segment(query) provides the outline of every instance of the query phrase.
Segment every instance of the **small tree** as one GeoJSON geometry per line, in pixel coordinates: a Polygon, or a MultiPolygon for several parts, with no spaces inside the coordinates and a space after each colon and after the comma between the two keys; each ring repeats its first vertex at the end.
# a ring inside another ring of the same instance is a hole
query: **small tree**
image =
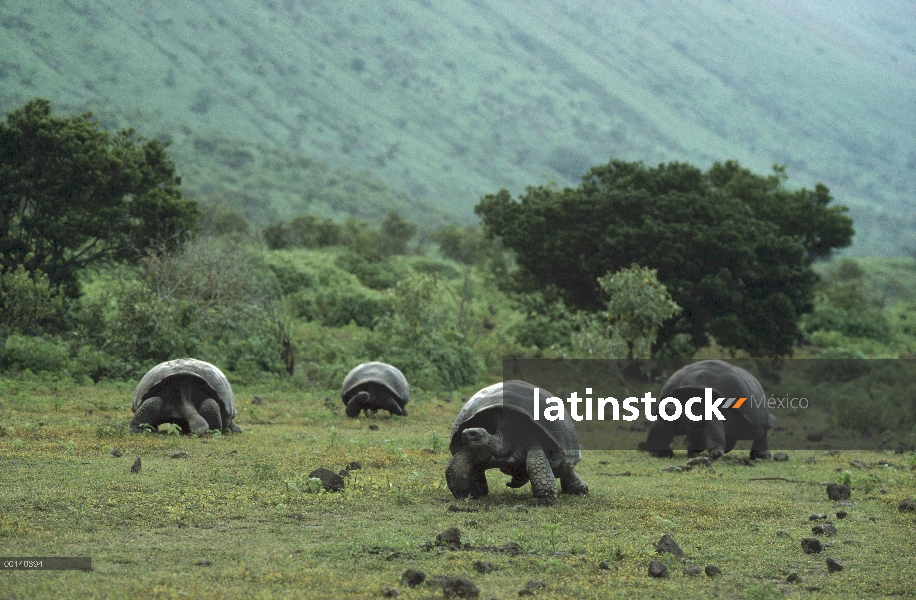
{"type": "Polygon", "coordinates": [[[195,227],[198,213],[195,201],[182,198],[174,165],[166,153],[167,144],[157,140],[143,141],[129,128],[113,134],[101,129],[88,113],[72,118],[54,117],[48,100],[36,98],[8,114],[6,122],[0,124],[0,267],[13,269],[21,265],[30,273],[45,272],[52,286],[61,288],[70,296],[79,295],[76,273],[86,266],[104,261],[134,260],[150,249],[173,243],[182,233],[195,227]]]}
{"type": "Polygon", "coordinates": [[[662,324],[683,310],[672,300],[665,286],[658,281],[656,270],[634,265],[630,268],[598,278],[599,285],[603,293],[608,297],[605,310],[597,314],[579,316],[580,329],[571,337],[570,346],[573,354],[582,358],[626,358],[647,359],[652,357],[652,348],[662,324]]]}

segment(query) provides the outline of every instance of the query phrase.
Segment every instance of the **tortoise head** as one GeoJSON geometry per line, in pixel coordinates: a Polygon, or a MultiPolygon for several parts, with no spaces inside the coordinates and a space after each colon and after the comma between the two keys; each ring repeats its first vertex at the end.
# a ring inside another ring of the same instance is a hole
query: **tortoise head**
{"type": "Polygon", "coordinates": [[[502,456],[504,452],[503,447],[503,440],[501,436],[489,433],[486,429],[478,427],[465,429],[461,433],[462,445],[469,450],[474,457],[481,459],[502,456]]]}

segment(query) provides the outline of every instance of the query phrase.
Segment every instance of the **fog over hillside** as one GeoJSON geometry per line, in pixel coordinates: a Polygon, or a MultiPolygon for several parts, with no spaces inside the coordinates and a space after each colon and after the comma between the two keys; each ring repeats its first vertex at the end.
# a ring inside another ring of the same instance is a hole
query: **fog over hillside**
{"type": "Polygon", "coordinates": [[[762,174],[774,163],[786,164],[792,187],[827,184],[838,202],[851,206],[857,227],[855,253],[902,254],[916,250],[916,4],[902,0],[705,1],[451,0],[380,2],[198,0],[186,3],[6,0],[0,3],[0,111],[9,111],[36,94],[50,99],[58,112],[92,110],[113,124],[134,126],[146,135],[168,135],[190,194],[221,198],[261,224],[306,210],[335,214],[357,210],[311,194],[295,173],[299,159],[362,173],[358,191],[388,185],[399,210],[446,214],[468,222],[481,195],[506,187],[515,193],[550,180],[573,185],[590,166],[616,158],[647,162],[688,161],[706,170],[716,160],[736,159],[762,174]]]}

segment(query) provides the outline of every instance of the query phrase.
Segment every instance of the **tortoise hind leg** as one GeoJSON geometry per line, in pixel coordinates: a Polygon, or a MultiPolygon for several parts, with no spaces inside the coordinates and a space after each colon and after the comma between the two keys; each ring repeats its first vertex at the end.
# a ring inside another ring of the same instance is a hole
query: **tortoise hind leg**
{"type": "Polygon", "coordinates": [[[199,411],[198,411],[207,423],[209,427],[209,430],[222,431],[223,428],[220,408],[217,402],[211,398],[206,398],[201,404],[199,411]]]}
{"type": "Polygon", "coordinates": [[[145,424],[151,426],[154,430],[161,422],[161,411],[163,403],[161,397],[155,396],[144,401],[137,410],[129,425],[131,431],[135,433],[140,433],[145,429],[141,426],[145,424]]]}
{"type": "Polygon", "coordinates": [[[526,469],[531,482],[533,495],[538,504],[544,506],[550,506],[554,504],[557,496],[556,481],[550,464],[543,450],[538,446],[529,448],[526,459],[526,469]]]}
{"type": "Polygon", "coordinates": [[[768,438],[766,432],[762,436],[754,440],[750,453],[750,459],[767,459],[771,456],[768,445],[768,438]]]}

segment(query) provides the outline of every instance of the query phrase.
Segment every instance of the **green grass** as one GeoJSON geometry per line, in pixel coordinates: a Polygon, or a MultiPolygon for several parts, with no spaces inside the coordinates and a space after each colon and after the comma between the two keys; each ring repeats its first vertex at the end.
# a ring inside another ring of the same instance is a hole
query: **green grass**
{"type": "Polygon", "coordinates": [[[805,597],[807,586],[819,586],[821,597],[853,598],[913,595],[916,568],[911,555],[916,515],[898,513],[897,502],[916,492],[916,456],[860,452],[791,452],[789,463],[763,463],[753,468],[718,462],[713,471],[661,472],[663,466],[684,463],[683,450],[672,460],[653,459],[634,452],[587,452],[578,470],[592,490],[586,497],[561,496],[555,508],[531,507],[530,487],[512,491],[502,485],[508,477],[490,472],[491,496],[478,501],[454,502],[443,481],[448,450],[431,453],[435,433],[445,438],[461,402],[448,395],[418,391],[411,401],[409,418],[346,419],[336,390],[294,389],[283,383],[236,386],[242,434],[202,438],[126,432],[133,385],[74,386],[69,382],[29,378],[0,380],[0,477],[0,545],[5,556],[92,556],[93,571],[0,572],[0,587],[8,597],[148,597],[165,598],[380,597],[383,587],[399,587],[402,598],[442,597],[426,585],[412,590],[398,583],[406,568],[470,578],[481,590],[481,598],[513,598],[529,579],[547,583],[538,598],[722,597],[731,598],[805,597]],[[810,556],[801,552],[800,539],[811,535],[808,514],[836,512],[824,491],[824,481],[840,481],[843,469],[853,470],[854,502],[827,552],[810,556]],[[670,532],[685,551],[689,564],[718,564],[722,577],[686,577],[678,560],[665,556],[672,577],[657,581],[646,576],[657,540],[670,532]],[[308,493],[307,474],[318,466],[339,470],[352,461],[362,462],[342,493],[308,493]],[[449,526],[457,526],[474,550],[425,549],[449,526]],[[851,458],[893,464],[863,472],[848,466],[851,458]],[[827,555],[844,562],[846,570],[831,575],[824,566],[827,555]],[[486,550],[510,542],[522,547],[518,556],[486,550]],[[491,561],[495,571],[485,575],[475,572],[475,561],[491,561]],[[802,584],[784,583],[793,570],[802,575],[802,584]],[[783,477],[794,481],[749,481],[753,477],[783,477]],[[453,502],[477,512],[447,512],[453,502]],[[130,465],[141,456],[142,472],[132,475],[130,465]],[[187,459],[169,459],[177,449],[190,453],[187,459]]]}

